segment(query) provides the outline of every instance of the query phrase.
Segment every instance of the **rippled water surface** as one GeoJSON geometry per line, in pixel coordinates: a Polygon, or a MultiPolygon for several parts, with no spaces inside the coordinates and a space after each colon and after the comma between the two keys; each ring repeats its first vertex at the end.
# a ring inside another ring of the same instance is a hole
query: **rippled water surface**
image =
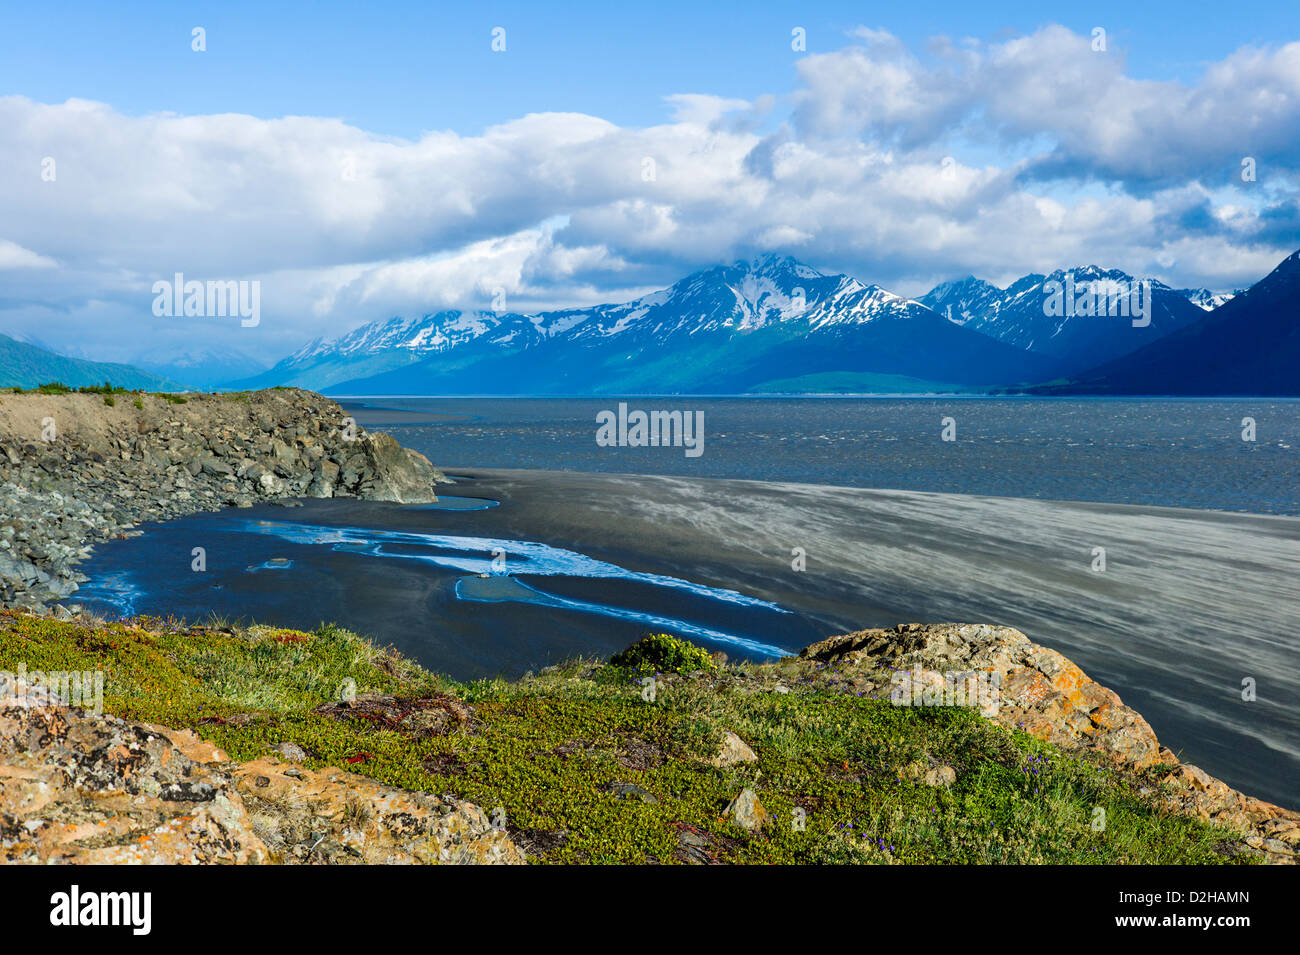
{"type": "Polygon", "coordinates": [[[597,399],[430,398],[380,398],[343,401],[364,425],[385,428],[438,463],[451,466],[635,473],[777,481],[1063,500],[1153,505],[1300,515],[1300,400],[1258,399],[838,398],[708,398],[664,396],[597,399]],[[705,441],[702,455],[688,458],[681,447],[599,447],[595,441],[597,413],[616,409],[621,400],[631,409],[704,411],[705,441]],[[942,441],[943,418],[953,418],[956,441],[942,441]],[[1246,418],[1254,420],[1255,441],[1243,441],[1246,418]]]}

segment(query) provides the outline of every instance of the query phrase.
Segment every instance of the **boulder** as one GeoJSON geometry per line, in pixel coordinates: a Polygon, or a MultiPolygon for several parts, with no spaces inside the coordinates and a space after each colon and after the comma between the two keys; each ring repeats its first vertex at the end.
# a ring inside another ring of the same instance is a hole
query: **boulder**
{"type": "Polygon", "coordinates": [[[710,765],[720,768],[724,768],[740,764],[757,762],[758,758],[753,749],[734,733],[726,730],[716,753],[709,761],[710,765]]]}
{"type": "Polygon", "coordinates": [[[739,795],[730,802],[724,811],[724,815],[732,818],[734,822],[742,828],[754,832],[762,829],[770,820],[770,816],[754,791],[749,788],[744,788],[739,795]]]}
{"type": "Polygon", "coordinates": [[[314,772],[269,758],[238,765],[233,770],[236,786],[250,812],[254,827],[280,863],[341,864],[523,864],[526,860],[505,830],[495,828],[478,806],[442,796],[396,789],[333,767],[314,772]]]}

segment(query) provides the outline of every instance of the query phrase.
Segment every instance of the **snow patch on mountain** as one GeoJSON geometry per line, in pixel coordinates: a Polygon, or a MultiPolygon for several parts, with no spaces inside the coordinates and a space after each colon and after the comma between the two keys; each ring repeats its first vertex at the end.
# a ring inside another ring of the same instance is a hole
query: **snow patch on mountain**
{"type": "Polygon", "coordinates": [[[1212,311],[1236,297],[1242,290],[1237,290],[1230,292],[1215,292],[1205,288],[1198,288],[1194,289],[1178,289],[1178,294],[1182,295],[1190,302],[1205,311],[1212,311]]]}

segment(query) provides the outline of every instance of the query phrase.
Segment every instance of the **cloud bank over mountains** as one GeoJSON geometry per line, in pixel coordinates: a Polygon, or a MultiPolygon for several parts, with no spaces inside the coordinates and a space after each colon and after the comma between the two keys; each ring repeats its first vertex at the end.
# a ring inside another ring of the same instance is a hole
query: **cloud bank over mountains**
{"type": "Polygon", "coordinates": [[[995,42],[939,38],[918,52],[880,30],[854,30],[840,50],[792,58],[790,87],[749,102],[696,91],[668,96],[663,125],[625,129],[593,115],[534,113],[490,126],[477,136],[435,130],[414,141],[379,136],[329,117],[125,115],[108,104],[79,100],[47,105],[11,95],[0,102],[0,328],[37,334],[60,350],[125,361],[146,344],[220,342],[273,359],[318,334],[330,335],[383,316],[501,305],[513,312],[626,301],[706,265],[774,250],[911,295],[968,272],[995,281],[1089,263],[1160,277],[1175,287],[1233,288],[1254,281],[1300,243],[1300,44],[1237,50],[1206,66],[1196,84],[1133,78],[1118,45],[1053,26],[995,42]],[[152,284],[177,272],[203,280],[261,280],[263,322],[254,330],[219,319],[156,319],[150,312],[152,284]]]}

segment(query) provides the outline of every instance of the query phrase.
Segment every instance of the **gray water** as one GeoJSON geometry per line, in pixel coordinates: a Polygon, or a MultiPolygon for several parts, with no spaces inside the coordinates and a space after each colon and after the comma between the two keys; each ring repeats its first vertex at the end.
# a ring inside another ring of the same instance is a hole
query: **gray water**
{"type": "Polygon", "coordinates": [[[1300,515],[1300,399],[1086,399],[947,397],[925,398],[714,398],[658,396],[617,398],[379,398],[342,401],[364,426],[388,430],[441,466],[630,473],[792,482],[811,484],[1300,515]],[[616,409],[621,400],[631,409],[703,411],[704,453],[690,458],[678,447],[599,447],[595,441],[597,412],[616,409]],[[955,441],[942,441],[943,418],[954,419],[955,441]],[[1255,441],[1242,440],[1244,418],[1255,421],[1255,441]]]}

